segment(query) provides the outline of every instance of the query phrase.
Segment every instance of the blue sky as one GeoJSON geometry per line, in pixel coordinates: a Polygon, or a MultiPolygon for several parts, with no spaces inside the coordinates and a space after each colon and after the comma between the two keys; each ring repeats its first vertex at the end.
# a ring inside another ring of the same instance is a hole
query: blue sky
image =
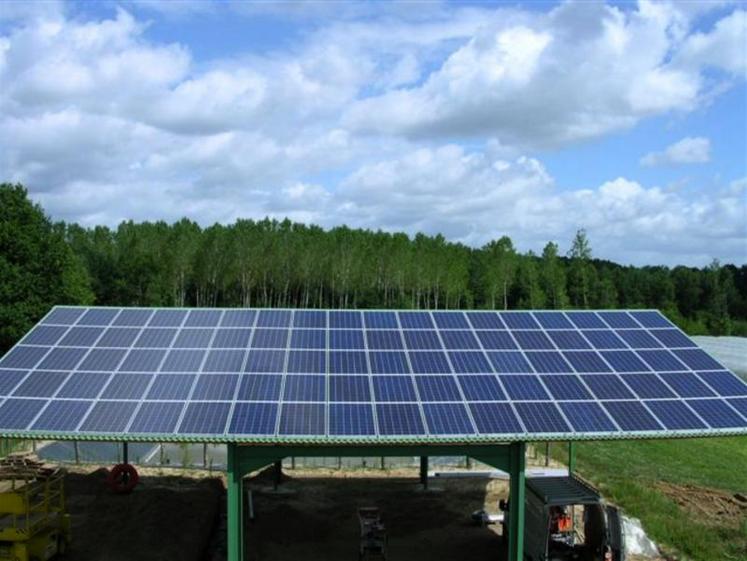
{"type": "Polygon", "coordinates": [[[21,181],[55,219],[113,225],[122,220],[175,220],[185,215],[203,224],[272,216],[322,224],[445,234],[447,238],[477,246],[506,233],[521,251],[540,251],[547,241],[557,241],[565,251],[576,229],[587,228],[595,255],[624,263],[705,265],[713,258],[739,263],[747,262],[747,15],[739,3],[625,2],[448,3],[444,2],[118,2],[8,2],[0,4],[0,164],[2,180],[21,181]]]}

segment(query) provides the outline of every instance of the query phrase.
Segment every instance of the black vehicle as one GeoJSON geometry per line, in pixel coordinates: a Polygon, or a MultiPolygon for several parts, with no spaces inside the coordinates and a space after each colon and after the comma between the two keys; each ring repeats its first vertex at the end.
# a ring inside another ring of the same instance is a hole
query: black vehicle
{"type": "MultiPolygon", "coordinates": [[[[583,481],[573,476],[561,477],[535,477],[526,479],[524,558],[530,561],[625,561],[624,535],[622,529],[622,517],[617,508],[604,503],[598,491],[583,481]]],[[[508,536],[508,501],[501,501],[500,508],[504,511],[503,536],[508,536]]]]}

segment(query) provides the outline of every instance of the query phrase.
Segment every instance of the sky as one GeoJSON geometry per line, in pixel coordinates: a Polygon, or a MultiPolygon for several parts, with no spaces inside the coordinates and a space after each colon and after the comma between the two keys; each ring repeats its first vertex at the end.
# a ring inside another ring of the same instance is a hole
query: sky
{"type": "Polygon", "coordinates": [[[738,264],[747,263],[747,14],[743,4],[724,2],[345,2],[0,2],[0,181],[22,182],[53,219],[114,226],[124,220],[177,220],[185,216],[203,225],[269,216],[309,223],[435,234],[476,247],[507,234],[519,250],[539,252],[551,240],[567,251],[576,229],[586,229],[595,256],[631,265],[706,265],[714,258],[738,264]]]}

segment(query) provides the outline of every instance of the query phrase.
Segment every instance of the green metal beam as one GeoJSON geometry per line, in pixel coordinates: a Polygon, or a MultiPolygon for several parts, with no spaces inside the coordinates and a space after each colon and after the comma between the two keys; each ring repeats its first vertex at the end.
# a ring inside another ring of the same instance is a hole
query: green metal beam
{"type": "Polygon", "coordinates": [[[244,537],[243,515],[242,480],[243,474],[240,469],[237,446],[228,444],[227,449],[227,561],[243,561],[244,537]]]}
{"type": "Polygon", "coordinates": [[[512,443],[510,447],[510,493],[508,517],[509,561],[523,561],[524,539],[525,504],[525,443],[512,443]]]}

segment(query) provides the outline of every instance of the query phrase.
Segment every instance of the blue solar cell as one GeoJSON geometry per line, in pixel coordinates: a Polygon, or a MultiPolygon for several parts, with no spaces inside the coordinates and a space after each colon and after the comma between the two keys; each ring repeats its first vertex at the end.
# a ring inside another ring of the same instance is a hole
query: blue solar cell
{"type": "Polygon", "coordinates": [[[583,375],[582,379],[595,395],[599,399],[631,399],[635,397],[629,389],[625,386],[617,375],[611,374],[597,374],[595,375],[583,375]]]}
{"type": "Polygon", "coordinates": [[[515,331],[513,334],[517,342],[522,349],[539,350],[546,350],[555,348],[551,340],[543,332],[534,330],[528,331],[515,331]]]}
{"type": "Polygon", "coordinates": [[[692,370],[720,370],[724,368],[720,364],[704,351],[700,349],[676,349],[671,351],[692,370]]]}
{"type": "Polygon", "coordinates": [[[364,322],[367,329],[397,329],[398,327],[397,317],[395,312],[364,312],[364,322]]]}
{"type": "Polygon", "coordinates": [[[463,312],[432,312],[433,318],[438,328],[442,330],[455,329],[470,329],[470,326],[463,312]]]}
{"type": "Polygon", "coordinates": [[[199,371],[206,353],[205,351],[199,350],[171,350],[160,369],[163,372],[195,372],[199,371]]]}
{"type": "Polygon", "coordinates": [[[616,331],[617,335],[627,342],[630,347],[636,349],[644,349],[661,348],[662,346],[659,342],[646,331],[641,329],[630,329],[628,330],[620,330],[616,331]]]}
{"type": "Polygon", "coordinates": [[[549,400],[550,398],[539,379],[536,375],[500,375],[499,377],[507,393],[512,400],[549,400]]]}
{"type": "Polygon", "coordinates": [[[562,354],[574,368],[577,372],[588,373],[597,373],[610,372],[610,368],[595,351],[567,351],[562,354]]]}
{"type": "Polygon", "coordinates": [[[477,331],[476,333],[484,349],[489,350],[504,350],[519,349],[508,331],[477,331]]]}
{"type": "Polygon", "coordinates": [[[313,403],[285,403],[282,407],[279,433],[282,435],[325,435],[325,405],[313,403]]]}
{"type": "Polygon", "coordinates": [[[287,310],[260,310],[259,313],[256,324],[257,327],[279,328],[285,328],[290,326],[291,320],[291,312],[287,310]]]}
{"type": "Polygon", "coordinates": [[[586,312],[580,311],[578,312],[566,312],[566,315],[575,326],[580,329],[606,329],[607,325],[593,312],[586,312]]]}
{"type": "Polygon", "coordinates": [[[693,348],[697,345],[680,331],[677,329],[653,329],[649,332],[666,347],[671,348],[693,348]]]}
{"type": "Polygon", "coordinates": [[[691,429],[698,429],[707,428],[705,424],[681,401],[645,401],[648,407],[665,427],[670,430],[691,429]]]}
{"type": "Polygon", "coordinates": [[[681,371],[686,369],[682,362],[678,361],[672,353],[666,350],[642,350],[636,352],[645,362],[655,370],[660,372],[665,371],[681,371]]]}
{"type": "Polygon", "coordinates": [[[282,378],[283,377],[279,375],[253,374],[242,376],[237,399],[244,401],[279,401],[282,378]]]}
{"type": "Polygon", "coordinates": [[[441,331],[441,337],[446,349],[460,350],[469,349],[479,349],[480,345],[478,341],[471,331],[459,330],[452,330],[450,331],[441,331]]]}
{"type": "Polygon", "coordinates": [[[66,333],[68,328],[63,326],[45,325],[38,325],[22,339],[22,343],[28,345],[44,345],[51,346],[56,344],[62,336],[66,333]]]}
{"type": "Polygon", "coordinates": [[[651,369],[642,362],[633,351],[600,351],[600,353],[604,358],[616,372],[647,372],[651,369]]]}
{"type": "Polygon", "coordinates": [[[106,326],[109,325],[119,312],[117,309],[105,308],[90,308],[80,318],[76,325],[106,326]]]}
{"type": "Polygon", "coordinates": [[[133,401],[97,401],[88,414],[80,427],[81,431],[85,432],[108,433],[121,433],[125,431],[134,412],[138,404],[133,401]]]}
{"type": "Polygon", "coordinates": [[[274,403],[236,403],[233,412],[230,425],[228,431],[231,434],[244,435],[273,435],[276,429],[278,410],[278,405],[274,403]]]}
{"type": "Polygon", "coordinates": [[[469,407],[475,422],[479,434],[515,434],[524,432],[510,404],[506,403],[470,403],[469,407]]]}
{"type": "Polygon", "coordinates": [[[199,376],[195,385],[191,398],[194,401],[202,400],[217,401],[228,401],[232,400],[238,383],[239,375],[223,374],[204,374],[199,376]]]}
{"type": "Polygon", "coordinates": [[[28,371],[20,370],[0,370],[0,395],[9,395],[16,386],[28,375],[28,371]]]}
{"type": "Polygon", "coordinates": [[[540,373],[567,373],[574,372],[572,368],[563,358],[559,352],[551,351],[531,351],[526,353],[526,356],[529,360],[536,371],[540,373]]]}
{"type": "Polygon", "coordinates": [[[286,376],[283,397],[284,401],[294,401],[317,402],[326,400],[326,381],[325,376],[311,375],[295,375],[291,376],[286,376]]]}
{"type": "Polygon", "coordinates": [[[368,376],[350,376],[345,375],[341,376],[329,376],[329,401],[336,402],[350,402],[371,401],[371,396],[368,376]]]}
{"type": "Polygon", "coordinates": [[[140,348],[168,348],[176,335],[177,331],[176,329],[164,328],[144,328],[134,345],[134,346],[140,348]]]}
{"type": "Polygon", "coordinates": [[[111,378],[102,395],[102,399],[125,400],[138,400],[143,396],[152,378],[151,376],[144,374],[114,374],[111,378]]]}
{"type": "Polygon", "coordinates": [[[601,312],[597,312],[600,317],[612,328],[640,328],[639,324],[630,316],[626,312],[618,311],[603,311],[601,312]]]}
{"type": "Polygon", "coordinates": [[[485,329],[496,330],[505,329],[505,326],[498,315],[494,312],[465,312],[466,315],[471,324],[474,329],[485,329]]]}
{"type": "Polygon", "coordinates": [[[549,403],[516,403],[516,410],[523,422],[527,432],[534,433],[562,433],[571,432],[570,428],[555,404],[549,403]]]}
{"type": "Polygon", "coordinates": [[[229,403],[215,402],[197,402],[188,404],[178,429],[179,434],[223,434],[224,432],[231,405],[229,403]]]}
{"type": "Polygon", "coordinates": [[[672,391],[654,374],[622,374],[621,377],[638,396],[643,399],[670,398],[675,397],[672,391]]]}
{"type": "Polygon", "coordinates": [[[366,359],[366,353],[361,351],[329,351],[329,372],[335,374],[368,374],[368,365],[366,359]]]}
{"type": "Polygon", "coordinates": [[[141,405],[130,426],[128,432],[132,434],[170,434],[174,431],[182,411],[184,407],[184,403],[162,402],[146,402],[141,405]]]}
{"type": "Polygon", "coordinates": [[[0,428],[21,430],[26,429],[31,422],[46,404],[47,400],[35,399],[7,399],[0,408],[0,428]]]}
{"type": "Polygon", "coordinates": [[[600,350],[628,349],[627,344],[610,330],[586,330],[582,333],[595,349],[600,350]]]}
{"type": "Polygon", "coordinates": [[[123,309],[113,322],[111,325],[123,327],[140,327],[147,324],[154,310],[149,309],[123,309]]]}
{"type": "Polygon", "coordinates": [[[179,327],[183,322],[187,315],[187,310],[165,309],[160,309],[155,311],[148,324],[151,327],[179,327]]]}
{"type": "Polygon", "coordinates": [[[326,312],[313,310],[314,311],[296,311],[294,314],[293,325],[297,328],[313,328],[326,329],[327,325],[327,316],[326,312]]]}
{"type": "Polygon", "coordinates": [[[72,327],[62,339],[59,343],[59,346],[70,347],[85,347],[93,345],[102,334],[104,330],[100,327],[72,327]]]}
{"type": "Polygon", "coordinates": [[[92,404],[92,401],[51,401],[31,427],[31,430],[44,431],[42,430],[57,431],[74,431],[78,426],[92,404]]]}
{"type": "Polygon", "coordinates": [[[562,312],[534,312],[533,314],[535,318],[544,329],[573,329],[574,325],[568,320],[562,312]]]}
{"type": "Polygon", "coordinates": [[[432,320],[430,314],[427,312],[399,312],[399,318],[402,329],[434,329],[435,325],[432,320]]]}
{"type": "Polygon", "coordinates": [[[416,378],[416,382],[421,401],[462,401],[459,389],[453,376],[420,376],[416,378]]]}
{"type": "Polygon", "coordinates": [[[377,374],[408,374],[410,371],[405,353],[401,352],[370,352],[369,357],[372,373],[377,374]]]}
{"type": "Polygon", "coordinates": [[[210,329],[198,328],[186,328],[181,330],[173,344],[173,348],[205,348],[209,347],[215,331],[210,329]]]}
{"type": "Polygon", "coordinates": [[[43,347],[36,347],[19,345],[11,349],[0,361],[0,366],[4,368],[33,368],[45,355],[49,350],[49,348],[43,347]]]}
{"type": "Polygon", "coordinates": [[[288,344],[288,339],[289,331],[285,329],[255,329],[251,343],[251,347],[255,349],[285,349],[288,344]]]}
{"type": "Polygon", "coordinates": [[[313,329],[293,329],[291,336],[291,340],[290,347],[297,349],[326,349],[326,331],[313,329]]]}
{"type": "Polygon", "coordinates": [[[662,379],[682,397],[709,397],[717,395],[701,381],[694,373],[688,372],[664,372],[659,374],[662,379]]]}
{"type": "Polygon", "coordinates": [[[305,373],[309,374],[320,373],[322,374],[327,372],[326,363],[326,352],[322,351],[298,350],[293,350],[289,352],[287,372],[292,373],[305,373]]]}
{"type": "Polygon", "coordinates": [[[445,353],[438,351],[418,351],[409,353],[410,362],[413,372],[417,374],[451,373],[451,369],[447,359],[445,353]]]}
{"type": "Polygon", "coordinates": [[[408,349],[417,350],[439,350],[443,348],[439,338],[437,332],[432,330],[424,330],[420,331],[404,331],[405,342],[408,349]]]}
{"type": "Polygon", "coordinates": [[[378,421],[379,434],[384,435],[408,435],[425,434],[425,430],[419,408],[416,404],[393,404],[385,403],[383,404],[377,404],[376,408],[378,421]]]}
{"type": "Polygon", "coordinates": [[[423,405],[423,410],[429,433],[435,435],[470,435],[475,433],[467,411],[464,405],[460,403],[428,403],[423,405]]]}
{"type": "Polygon", "coordinates": [[[113,327],[107,329],[101,337],[96,343],[96,347],[130,348],[133,344],[140,332],[137,328],[129,328],[113,327]]]}
{"type": "Polygon", "coordinates": [[[202,369],[205,372],[221,372],[236,373],[241,372],[246,351],[240,350],[213,350],[208,352],[207,358],[202,369]]]}
{"type": "Polygon", "coordinates": [[[274,350],[251,350],[248,354],[244,370],[246,372],[275,373],[280,373],[284,372],[285,360],[286,351],[274,350]]]}
{"type": "Polygon", "coordinates": [[[734,399],[728,399],[727,402],[747,419],[747,398],[736,398],[734,399]]]}
{"type": "Polygon", "coordinates": [[[333,403],[329,407],[329,431],[330,435],[371,435],[375,434],[375,428],[373,414],[371,405],[333,403]]]}
{"type": "Polygon", "coordinates": [[[367,344],[368,348],[374,350],[397,350],[403,348],[402,338],[400,332],[395,330],[370,330],[366,332],[367,344]]]}
{"type": "Polygon", "coordinates": [[[185,400],[188,398],[196,376],[192,375],[160,374],[155,377],[146,397],[149,400],[185,400]]]}
{"type": "Polygon", "coordinates": [[[347,350],[364,349],[365,345],[362,330],[356,330],[338,329],[329,331],[329,348],[334,349],[347,350]]]}
{"type": "Polygon", "coordinates": [[[72,370],[81,360],[87,353],[87,349],[75,348],[53,348],[41,362],[38,366],[39,369],[58,370],[72,370]]]}
{"type": "Polygon", "coordinates": [[[362,322],[362,317],[360,311],[329,311],[329,327],[333,329],[339,328],[344,329],[344,328],[351,329],[360,329],[363,327],[362,322]]]}
{"type": "Polygon", "coordinates": [[[377,376],[372,378],[372,382],[376,401],[381,402],[413,402],[417,400],[413,382],[410,377],[400,376],[377,376]]]}
{"type": "Polygon", "coordinates": [[[747,420],[741,418],[739,414],[731,408],[725,401],[718,399],[695,399],[687,401],[687,404],[707,423],[713,428],[728,428],[747,427],[747,420]]]}
{"type": "Polygon", "coordinates": [[[495,376],[477,375],[479,376],[457,376],[466,400],[471,401],[506,401],[506,396],[502,389],[498,380],[495,376]]]}
{"type": "Polygon", "coordinates": [[[123,349],[92,349],[80,365],[78,366],[78,370],[85,371],[114,371],[124,357],[127,351],[123,349]]]}
{"type": "Polygon", "coordinates": [[[674,326],[658,311],[632,311],[628,313],[633,316],[643,327],[650,328],[670,328],[674,326]]]}
{"type": "Polygon", "coordinates": [[[149,372],[153,373],[157,371],[167,351],[160,349],[132,349],[119,367],[119,371],[136,372],[149,372]]]}
{"type": "Polygon", "coordinates": [[[706,372],[699,372],[696,374],[720,395],[726,397],[730,397],[747,396],[747,384],[730,372],[726,371],[710,371],[706,372]]]}
{"type": "Polygon", "coordinates": [[[541,378],[547,388],[556,400],[586,400],[593,399],[592,395],[588,391],[577,376],[573,375],[553,375],[551,376],[541,376],[541,378]]]}
{"type": "Polygon", "coordinates": [[[510,329],[540,329],[540,325],[536,321],[529,312],[504,312],[499,314],[503,321],[508,327],[510,329]]]}
{"type": "Polygon", "coordinates": [[[75,323],[80,316],[84,313],[84,309],[78,308],[55,307],[42,321],[43,324],[50,324],[71,325],[75,323]]]}
{"type": "Polygon", "coordinates": [[[49,397],[53,396],[68,377],[68,373],[64,372],[53,372],[49,371],[41,372],[31,372],[12,394],[16,397],[49,397]]]}
{"type": "Polygon", "coordinates": [[[520,352],[500,351],[486,353],[495,371],[499,373],[531,373],[535,371],[520,352]]]}
{"type": "Polygon", "coordinates": [[[613,432],[617,430],[613,423],[599,404],[586,401],[588,402],[563,402],[559,404],[565,415],[575,431],[580,432],[613,432]]]}
{"type": "Polygon", "coordinates": [[[549,331],[548,334],[557,347],[562,350],[583,350],[592,348],[589,344],[579,332],[574,330],[559,330],[555,331],[549,331]]]}
{"type": "Polygon", "coordinates": [[[645,407],[643,404],[637,401],[611,401],[607,402],[602,402],[604,406],[623,431],[655,431],[663,428],[645,407]]]}
{"type": "Polygon", "coordinates": [[[220,322],[220,326],[226,328],[249,328],[253,326],[256,318],[256,312],[253,310],[244,310],[240,309],[238,310],[226,310],[220,322]]]}
{"type": "Polygon", "coordinates": [[[448,353],[451,362],[455,372],[460,373],[492,373],[493,370],[485,356],[482,352],[462,351],[457,351],[448,353]]]}
{"type": "Polygon", "coordinates": [[[225,348],[244,349],[248,347],[252,333],[251,329],[243,328],[229,328],[227,329],[220,329],[216,330],[211,345],[212,348],[225,348]]]}

